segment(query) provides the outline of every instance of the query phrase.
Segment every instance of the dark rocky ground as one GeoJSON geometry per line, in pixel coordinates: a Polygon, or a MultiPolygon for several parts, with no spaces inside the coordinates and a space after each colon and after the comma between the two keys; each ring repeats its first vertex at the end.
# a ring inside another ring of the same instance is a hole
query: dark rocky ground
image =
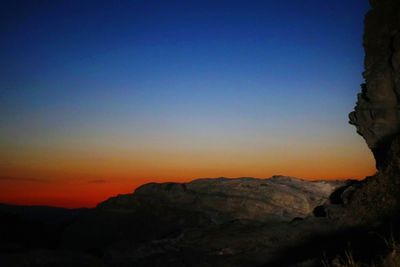
{"type": "Polygon", "coordinates": [[[95,209],[73,210],[42,207],[0,206],[2,222],[0,261],[10,266],[258,266],[276,258],[278,251],[284,247],[290,247],[294,240],[302,239],[303,233],[315,230],[313,221],[304,226],[299,222],[312,215],[315,207],[327,202],[332,192],[349,183],[342,181],[323,181],[311,182],[289,177],[276,176],[269,179],[244,178],[232,179],[221,178],[213,179],[201,179],[185,184],[171,183],[143,185],[132,194],[117,196],[99,204],[95,209]]]}
{"type": "MultiPolygon", "coordinates": [[[[306,181],[290,177],[277,176],[269,179],[241,178],[235,179],[200,179],[186,184],[170,183],[144,185],[131,194],[116,196],[99,204],[96,208],[72,210],[47,207],[35,207],[0,205],[0,217],[2,224],[0,232],[0,266],[175,266],[323,266],[322,259],[334,264],[350,250],[357,260],[372,262],[391,255],[391,248],[384,242],[397,234],[395,217],[387,221],[363,224],[346,213],[347,205],[353,202],[355,192],[361,191],[369,181],[306,181]]],[[[364,211],[358,210],[353,213],[364,223],[364,211]]]]}

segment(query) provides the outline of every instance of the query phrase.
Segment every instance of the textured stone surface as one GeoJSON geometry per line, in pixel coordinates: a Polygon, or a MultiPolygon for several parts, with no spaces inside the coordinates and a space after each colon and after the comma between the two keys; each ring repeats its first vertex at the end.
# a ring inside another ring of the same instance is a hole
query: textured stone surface
{"type": "Polygon", "coordinates": [[[94,209],[68,227],[63,234],[61,248],[66,250],[89,251],[101,256],[109,266],[258,266],[281,257],[280,251],[299,243],[311,235],[330,230],[335,227],[325,218],[313,218],[312,212],[315,207],[327,201],[332,192],[347,183],[343,181],[307,181],[290,177],[276,176],[269,179],[242,178],[232,179],[223,178],[194,180],[188,183],[152,183],[144,185],[131,194],[120,195],[101,203],[94,209]]]}
{"type": "Polygon", "coordinates": [[[132,194],[118,196],[99,204],[97,208],[105,210],[134,210],[139,207],[159,205],[177,207],[184,209],[203,213],[215,222],[221,222],[238,219],[245,219],[262,221],[275,219],[288,221],[296,217],[304,217],[310,214],[315,207],[322,204],[336,188],[343,185],[345,181],[307,181],[291,177],[275,176],[269,179],[244,178],[230,179],[225,178],[207,179],[200,179],[187,183],[164,183],[160,184],[154,183],[147,184],[139,188],[132,194]]]}
{"type": "Polygon", "coordinates": [[[356,125],[358,133],[362,135],[373,152],[379,169],[385,166],[385,161],[386,153],[390,145],[392,138],[399,133],[400,127],[400,105],[399,101],[400,87],[400,1],[396,0],[372,0],[371,4],[373,8],[366,16],[365,21],[364,43],[365,55],[365,70],[363,74],[365,82],[362,86],[362,91],[358,96],[358,100],[354,112],[349,114],[350,123],[356,125]]]}

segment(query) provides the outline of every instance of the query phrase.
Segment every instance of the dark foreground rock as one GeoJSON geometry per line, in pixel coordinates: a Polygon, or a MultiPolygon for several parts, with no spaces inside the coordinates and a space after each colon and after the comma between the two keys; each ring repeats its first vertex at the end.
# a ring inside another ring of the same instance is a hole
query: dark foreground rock
{"type": "MultiPolygon", "coordinates": [[[[289,177],[277,176],[270,179],[241,178],[235,179],[218,178],[214,179],[201,179],[188,183],[178,183],[148,184],[139,188],[132,194],[118,196],[101,203],[92,211],[65,230],[62,245],[63,249],[93,252],[103,259],[108,266],[243,266],[262,264],[275,257],[278,249],[293,244],[293,240],[300,239],[303,233],[298,231],[296,224],[304,218],[312,215],[314,208],[326,202],[333,191],[347,183],[343,181],[307,181],[289,177]]],[[[308,228],[318,231],[308,224],[308,228]]]]}
{"type": "Polygon", "coordinates": [[[374,155],[376,159],[378,168],[383,168],[387,163],[386,158],[386,154],[394,137],[399,134],[400,128],[400,118],[399,114],[400,102],[399,98],[400,94],[400,9],[400,2],[396,0],[370,0],[372,8],[367,14],[365,20],[364,42],[365,56],[364,64],[365,68],[363,75],[365,79],[361,92],[358,96],[358,100],[354,112],[350,113],[350,123],[355,125],[359,134],[363,136],[374,155]]]}
{"type": "MultiPolygon", "coordinates": [[[[311,233],[325,232],[332,227],[324,222],[326,218],[311,219],[315,207],[330,202],[329,197],[333,191],[346,185],[346,181],[307,181],[290,177],[276,176],[269,179],[242,178],[234,179],[219,178],[215,179],[201,179],[188,183],[178,183],[148,184],[141,187],[131,194],[117,196],[99,204],[95,209],[81,211],[80,215],[57,232],[51,231],[56,237],[57,245],[53,239],[50,246],[44,245],[0,253],[0,260],[11,266],[258,266],[277,259],[281,250],[301,241],[311,233]],[[303,223],[306,217],[309,223],[303,223]]],[[[31,213],[24,217],[19,211],[18,216],[26,218],[25,224],[20,222],[19,229],[31,224],[31,213]]],[[[62,217],[69,217],[63,211],[53,210],[62,217]]],[[[48,229],[42,225],[40,229],[48,229]]],[[[12,207],[6,211],[13,211],[12,207]]]]}

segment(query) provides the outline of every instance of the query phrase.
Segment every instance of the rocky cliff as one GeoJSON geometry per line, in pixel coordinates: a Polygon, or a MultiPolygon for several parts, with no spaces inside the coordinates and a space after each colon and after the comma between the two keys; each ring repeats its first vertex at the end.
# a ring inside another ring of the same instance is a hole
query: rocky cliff
{"type": "Polygon", "coordinates": [[[364,41],[365,57],[365,70],[363,74],[365,82],[361,87],[361,91],[358,95],[358,100],[354,111],[350,113],[350,123],[355,125],[359,134],[365,139],[375,157],[378,173],[345,190],[346,194],[342,197],[346,203],[339,211],[333,205],[327,208],[332,217],[339,218],[346,223],[355,222],[367,224],[372,221],[382,221],[396,214],[400,206],[400,142],[399,138],[400,128],[400,0],[370,0],[371,10],[366,14],[365,21],[364,41]]]}
{"type": "Polygon", "coordinates": [[[359,134],[362,135],[371,149],[376,159],[378,169],[382,169],[387,165],[386,156],[392,141],[394,137],[398,135],[400,128],[400,50],[400,1],[396,0],[370,0],[372,8],[365,17],[364,47],[365,51],[365,70],[363,74],[365,82],[362,86],[354,112],[350,113],[350,123],[355,125],[359,134]]]}

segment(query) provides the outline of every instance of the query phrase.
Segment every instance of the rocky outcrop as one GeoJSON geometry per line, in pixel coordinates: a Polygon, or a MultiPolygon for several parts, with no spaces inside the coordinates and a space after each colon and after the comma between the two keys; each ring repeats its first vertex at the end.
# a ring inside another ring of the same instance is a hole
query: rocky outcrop
{"type": "Polygon", "coordinates": [[[324,205],[316,208],[314,212],[316,216],[329,218],[333,223],[337,223],[345,227],[352,227],[356,225],[369,226],[389,222],[391,218],[396,217],[400,208],[400,62],[400,0],[370,0],[371,10],[366,14],[363,44],[365,52],[365,58],[364,62],[365,70],[363,74],[365,81],[361,86],[361,91],[358,95],[355,110],[349,114],[350,123],[356,126],[358,132],[365,140],[374,155],[378,172],[374,175],[360,181],[352,183],[335,191],[324,205]]]}
{"type": "Polygon", "coordinates": [[[386,154],[390,146],[392,139],[400,132],[400,23],[400,1],[396,0],[371,0],[372,10],[366,15],[365,22],[364,44],[365,54],[365,70],[363,74],[365,82],[362,86],[362,91],[358,96],[358,100],[354,112],[350,113],[350,123],[355,125],[359,134],[363,136],[375,157],[378,169],[382,169],[387,165],[386,158],[386,154]]]}
{"type": "Polygon", "coordinates": [[[269,179],[242,178],[232,179],[223,178],[209,179],[200,179],[187,183],[152,183],[144,185],[131,194],[117,196],[103,202],[67,228],[62,237],[61,248],[67,250],[87,251],[102,258],[107,266],[257,266],[280,257],[279,251],[299,242],[303,242],[304,238],[332,227],[328,224],[313,220],[312,212],[316,206],[326,202],[332,192],[347,183],[343,181],[307,181],[290,177],[276,176],[269,179]],[[312,219],[306,223],[304,218],[312,219]]]}
{"type": "Polygon", "coordinates": [[[132,194],[117,196],[99,204],[97,209],[108,210],[129,210],[133,211],[145,206],[161,205],[171,207],[179,207],[184,209],[203,213],[213,221],[218,222],[241,219],[264,221],[269,220],[284,220],[289,221],[296,217],[304,217],[310,214],[316,206],[320,205],[327,200],[330,194],[337,188],[344,185],[345,181],[307,181],[291,177],[275,176],[269,179],[244,178],[230,179],[226,178],[206,179],[200,179],[187,183],[152,183],[141,186],[132,194]]]}
{"type": "Polygon", "coordinates": [[[349,115],[350,123],[355,125],[359,134],[365,139],[376,160],[377,174],[357,183],[346,189],[340,197],[343,201],[342,205],[328,205],[325,213],[340,220],[345,224],[362,223],[367,224],[373,221],[383,221],[387,218],[395,215],[400,207],[400,181],[399,177],[400,171],[400,141],[399,137],[400,129],[400,0],[370,0],[372,9],[367,14],[365,18],[364,44],[365,54],[365,70],[363,74],[365,81],[359,94],[355,110],[349,115]]]}

